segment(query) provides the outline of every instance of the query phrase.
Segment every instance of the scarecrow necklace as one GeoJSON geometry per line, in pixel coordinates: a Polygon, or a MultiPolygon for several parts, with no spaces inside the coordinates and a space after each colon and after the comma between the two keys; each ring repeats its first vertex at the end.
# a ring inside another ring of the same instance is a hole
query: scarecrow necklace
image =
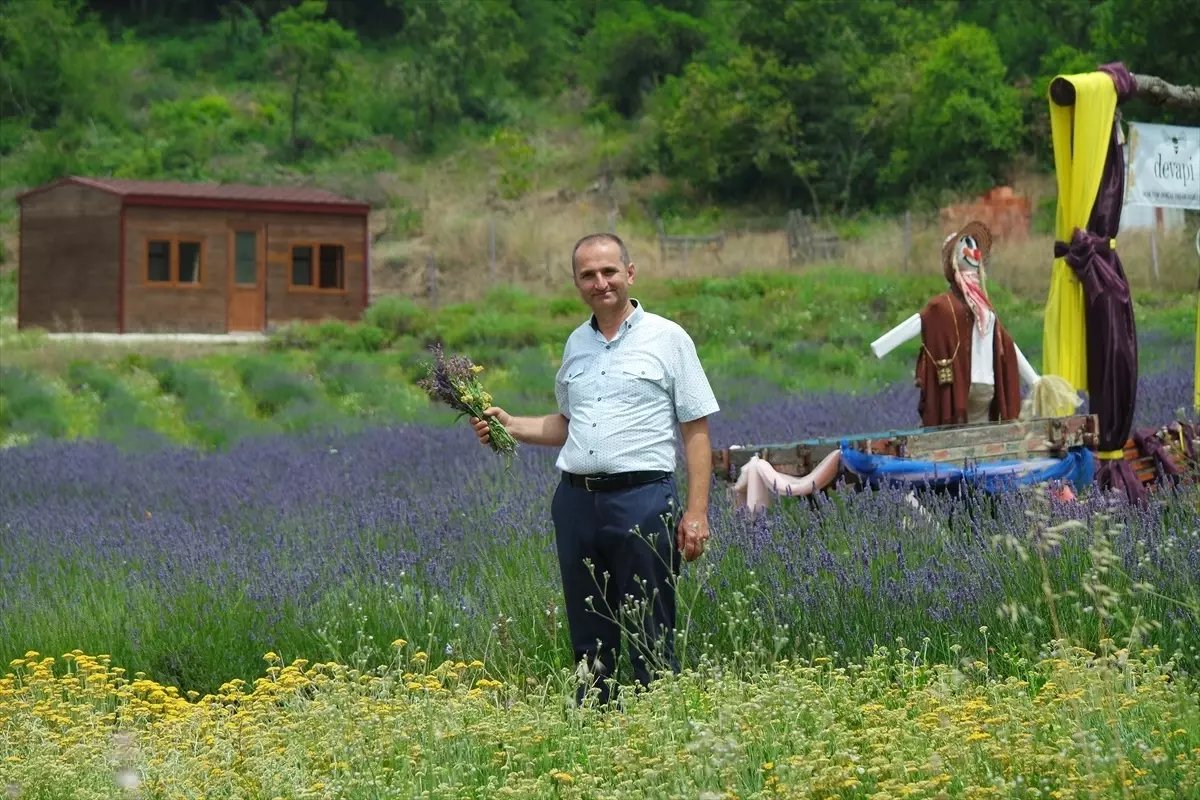
{"type": "Polygon", "coordinates": [[[957,324],[957,316],[952,297],[950,303],[956,337],[956,345],[952,354],[949,359],[936,359],[922,341],[922,348],[937,368],[937,380],[939,386],[949,385],[953,383],[952,363],[957,355],[961,342],[960,333],[957,324]]]}

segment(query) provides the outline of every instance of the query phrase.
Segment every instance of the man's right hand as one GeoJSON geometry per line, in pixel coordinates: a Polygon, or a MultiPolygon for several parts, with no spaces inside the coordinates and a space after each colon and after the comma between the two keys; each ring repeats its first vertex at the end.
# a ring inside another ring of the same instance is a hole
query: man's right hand
{"type": "MultiPolygon", "coordinates": [[[[488,424],[486,420],[471,416],[470,421],[482,445],[489,445],[490,439],[488,424]]],[[[499,423],[511,432],[510,426],[512,421],[512,416],[499,407],[489,407],[483,411],[484,417],[495,417],[499,423]]]]}

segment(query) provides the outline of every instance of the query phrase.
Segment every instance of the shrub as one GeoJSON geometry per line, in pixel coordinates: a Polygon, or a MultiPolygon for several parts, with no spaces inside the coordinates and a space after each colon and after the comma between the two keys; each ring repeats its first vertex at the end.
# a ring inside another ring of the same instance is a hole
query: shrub
{"type": "Polygon", "coordinates": [[[157,380],[162,391],[179,398],[183,406],[185,419],[193,435],[200,444],[210,448],[221,449],[254,432],[255,427],[251,420],[237,413],[225,394],[212,378],[194,366],[159,357],[145,363],[145,367],[157,380]]]}
{"type": "Polygon", "coordinates": [[[142,440],[145,434],[151,431],[153,426],[147,423],[145,411],[119,376],[103,366],[92,362],[74,361],[67,367],[67,382],[73,392],[94,391],[101,404],[99,431],[100,437],[115,442],[124,443],[142,440]]]}
{"type": "Polygon", "coordinates": [[[0,431],[57,438],[67,435],[67,424],[59,412],[54,394],[41,377],[20,367],[0,366],[0,431]]]}
{"type": "Polygon", "coordinates": [[[364,320],[367,324],[383,331],[388,337],[389,341],[399,336],[414,334],[430,326],[430,318],[429,311],[408,297],[397,295],[390,295],[379,299],[368,307],[364,315],[364,320]]]}

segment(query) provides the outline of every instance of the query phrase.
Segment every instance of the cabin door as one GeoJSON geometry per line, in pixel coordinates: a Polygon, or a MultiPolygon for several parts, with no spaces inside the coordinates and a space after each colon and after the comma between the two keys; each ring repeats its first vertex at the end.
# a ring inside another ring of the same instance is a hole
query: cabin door
{"type": "Polygon", "coordinates": [[[230,332],[261,331],[265,328],[265,228],[237,228],[230,231],[230,246],[227,327],[230,332]]]}

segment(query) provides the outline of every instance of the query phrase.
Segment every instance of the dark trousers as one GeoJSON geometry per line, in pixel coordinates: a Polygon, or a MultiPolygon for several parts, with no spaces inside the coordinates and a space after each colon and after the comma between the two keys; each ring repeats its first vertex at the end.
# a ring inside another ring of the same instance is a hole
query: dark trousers
{"type": "MultiPolygon", "coordinates": [[[[576,665],[584,661],[592,674],[601,704],[613,700],[607,681],[614,679],[624,633],[628,639],[635,680],[645,686],[663,670],[680,671],[674,648],[674,631],[676,618],[675,581],[682,557],[676,546],[676,529],[682,513],[673,477],[657,481],[614,491],[592,492],[560,481],[551,505],[565,598],[565,605],[576,665]]],[[[582,700],[588,685],[581,687],[577,699],[582,700]]]]}

